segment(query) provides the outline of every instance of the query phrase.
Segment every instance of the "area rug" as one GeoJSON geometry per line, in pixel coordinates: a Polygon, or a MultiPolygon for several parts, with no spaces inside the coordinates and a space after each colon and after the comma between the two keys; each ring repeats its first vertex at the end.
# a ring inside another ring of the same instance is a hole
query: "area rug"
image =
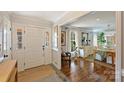
{"type": "Polygon", "coordinates": [[[93,55],[89,55],[89,56],[85,58],[85,61],[92,62],[94,62],[94,58],[93,55]]]}
{"type": "Polygon", "coordinates": [[[101,77],[95,73],[92,74],[82,78],[79,82],[104,82],[105,80],[101,77]]]}
{"type": "Polygon", "coordinates": [[[59,70],[54,66],[51,64],[51,66],[54,70],[55,72],[52,74],[48,76],[34,81],[35,82],[69,82],[70,80],[59,70]]]}
{"type": "Polygon", "coordinates": [[[64,80],[55,73],[50,76],[43,78],[40,79],[35,81],[36,82],[64,82],[64,80]]]}

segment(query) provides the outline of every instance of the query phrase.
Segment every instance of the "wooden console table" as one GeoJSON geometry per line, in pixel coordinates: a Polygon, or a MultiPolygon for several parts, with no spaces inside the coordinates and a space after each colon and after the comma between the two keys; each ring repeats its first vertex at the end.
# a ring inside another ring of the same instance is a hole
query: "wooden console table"
{"type": "Polygon", "coordinates": [[[17,64],[16,60],[11,60],[9,61],[5,61],[7,62],[0,63],[0,82],[16,82],[17,80],[17,64]]]}
{"type": "Polygon", "coordinates": [[[100,51],[105,52],[106,56],[106,58],[110,56],[112,57],[112,62],[110,65],[107,61],[107,60],[104,62],[99,61],[95,60],[94,61],[94,71],[97,73],[102,75],[103,76],[104,76],[105,81],[115,81],[115,57],[116,53],[115,55],[115,50],[111,49],[95,49],[94,52],[94,58],[96,56],[96,52],[97,53],[100,51]]]}
{"type": "Polygon", "coordinates": [[[115,51],[114,49],[95,49],[94,52],[94,58],[96,54],[98,51],[101,51],[106,53],[106,57],[111,56],[112,58],[112,65],[115,65],[115,54],[116,56],[115,51]]]}

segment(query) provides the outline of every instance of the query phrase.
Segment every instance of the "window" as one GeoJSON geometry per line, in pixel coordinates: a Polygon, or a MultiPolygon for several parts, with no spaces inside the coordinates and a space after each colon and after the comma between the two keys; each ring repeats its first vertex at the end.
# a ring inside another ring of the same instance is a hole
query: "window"
{"type": "Polygon", "coordinates": [[[17,29],[17,47],[18,49],[22,49],[22,29],[17,29]]]}
{"type": "Polygon", "coordinates": [[[96,46],[97,46],[97,35],[98,34],[94,33],[93,38],[93,45],[96,46]]]}
{"type": "Polygon", "coordinates": [[[57,49],[58,47],[58,26],[55,26],[53,36],[53,48],[57,49]]]}
{"type": "Polygon", "coordinates": [[[45,34],[45,46],[49,46],[49,33],[47,31],[45,34]]]}
{"type": "Polygon", "coordinates": [[[3,35],[3,44],[4,48],[3,46],[4,51],[7,51],[7,27],[6,25],[3,33],[4,37],[3,35]]]}
{"type": "Polygon", "coordinates": [[[0,27],[0,53],[2,53],[2,31],[0,27]]]}
{"type": "Polygon", "coordinates": [[[75,32],[71,32],[71,51],[74,51],[76,48],[76,36],[75,32]]]}

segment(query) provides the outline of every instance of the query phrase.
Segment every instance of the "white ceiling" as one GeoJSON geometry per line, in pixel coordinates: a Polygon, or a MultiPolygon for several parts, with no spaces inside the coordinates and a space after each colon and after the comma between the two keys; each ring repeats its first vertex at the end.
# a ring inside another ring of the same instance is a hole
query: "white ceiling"
{"type": "Polygon", "coordinates": [[[111,29],[115,29],[115,12],[108,11],[104,12],[106,11],[98,11],[96,12],[92,12],[84,16],[79,18],[75,21],[71,23],[65,25],[68,25],[66,26],[78,27],[90,29],[108,29],[108,25],[110,25],[109,28],[111,29]]]}
{"type": "Polygon", "coordinates": [[[58,20],[68,12],[62,11],[15,11],[11,13],[18,15],[27,16],[28,16],[40,18],[53,22],[56,22],[58,20]]]}

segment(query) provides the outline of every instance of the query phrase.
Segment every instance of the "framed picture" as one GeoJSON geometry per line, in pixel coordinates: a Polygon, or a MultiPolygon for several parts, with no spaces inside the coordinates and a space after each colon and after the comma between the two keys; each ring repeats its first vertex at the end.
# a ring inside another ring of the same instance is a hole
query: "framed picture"
{"type": "Polygon", "coordinates": [[[64,46],[66,45],[66,32],[62,31],[61,32],[61,45],[64,46]]]}
{"type": "Polygon", "coordinates": [[[89,44],[88,37],[88,33],[86,33],[82,32],[82,38],[81,42],[82,40],[82,45],[88,45],[89,44]]]}

